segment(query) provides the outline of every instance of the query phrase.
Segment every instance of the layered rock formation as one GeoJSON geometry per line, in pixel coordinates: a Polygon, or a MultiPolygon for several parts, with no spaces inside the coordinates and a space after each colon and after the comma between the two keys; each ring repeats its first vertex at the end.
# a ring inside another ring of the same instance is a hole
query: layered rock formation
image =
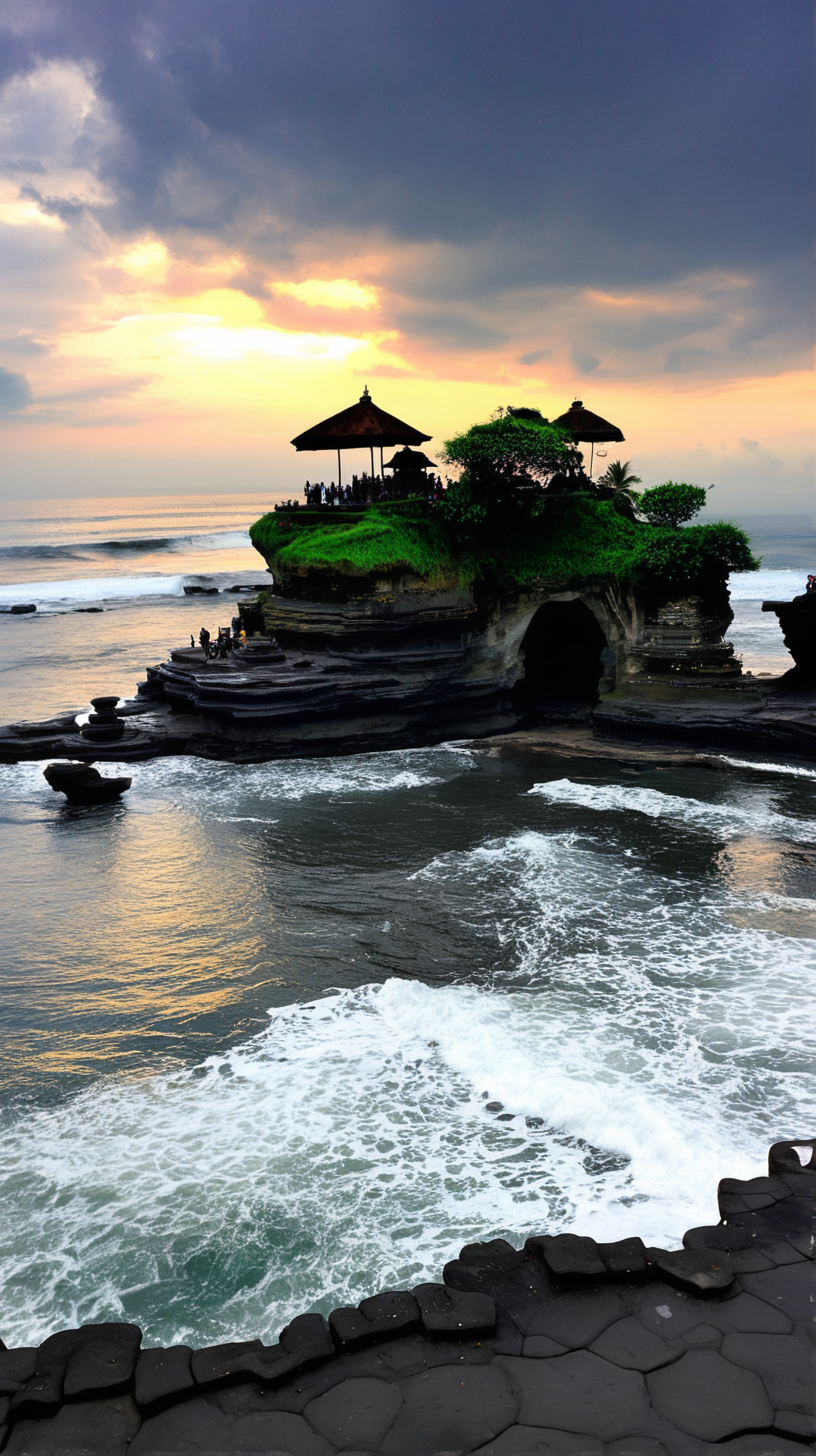
{"type": "Polygon", "coordinates": [[[652,676],[730,682],[740,671],[722,634],[732,618],[725,589],[676,601],[652,600],[605,581],[578,586],[544,579],[529,589],[496,592],[436,583],[411,573],[364,577],[306,571],[278,579],[262,600],[261,613],[267,644],[251,639],[246,649],[227,659],[205,661],[196,649],[177,650],[150,678],[147,691],[161,690],[173,706],[202,715],[207,731],[266,747],[272,755],[396,747],[508,730],[537,714],[589,708],[600,697],[652,676]]]}
{"type": "Polygon", "coordinates": [[[162,1453],[263,1451],[283,1456],[466,1456],[805,1456],[816,1440],[814,1228],[816,1224],[816,1144],[816,1139],[777,1144],[770,1151],[768,1177],[720,1182],[720,1224],[690,1230],[680,1251],[647,1248],[637,1237],[606,1244],[573,1235],[531,1237],[521,1251],[502,1240],[466,1246],[444,1270],[443,1283],[381,1294],[329,1315],[307,1314],[295,1318],[271,1347],[254,1340],[202,1349],[141,1349],[141,1330],[130,1324],[91,1325],[54,1334],[36,1349],[0,1350],[0,1420],[4,1423],[4,1456],[105,1452],[117,1456],[158,1456],[162,1453]]]}

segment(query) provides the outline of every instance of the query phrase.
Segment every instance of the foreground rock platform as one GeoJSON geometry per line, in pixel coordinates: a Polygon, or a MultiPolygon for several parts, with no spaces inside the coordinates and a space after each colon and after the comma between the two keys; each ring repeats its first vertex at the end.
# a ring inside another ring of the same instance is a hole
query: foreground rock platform
{"type": "Polygon", "coordinates": [[[795,1456],[816,1449],[816,1139],[774,1144],[767,1177],[722,1180],[718,1191],[720,1223],[688,1231],[680,1251],[647,1248],[637,1237],[606,1244],[571,1234],[532,1236],[520,1251],[502,1240],[468,1245],[444,1270],[444,1282],[376,1295],[357,1307],[295,1317],[272,1347],[255,1340],[207,1348],[142,1349],[140,1329],[130,1324],[91,1325],[54,1334],[36,1349],[0,1350],[0,1401],[4,1456],[75,1456],[90,1452],[124,1456],[162,1456],[166,1453],[264,1452],[280,1456],[605,1456],[795,1456]]]}

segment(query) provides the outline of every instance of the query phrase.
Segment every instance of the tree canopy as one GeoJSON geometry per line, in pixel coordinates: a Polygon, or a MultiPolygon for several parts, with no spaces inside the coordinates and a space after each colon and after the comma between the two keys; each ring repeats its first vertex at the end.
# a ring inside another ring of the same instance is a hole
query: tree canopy
{"type": "Polygon", "coordinates": [[[582,458],[569,431],[548,421],[536,409],[507,407],[489,421],[475,425],[444,443],[443,461],[462,470],[460,480],[452,485],[447,493],[448,514],[463,519],[484,518],[496,506],[520,505],[526,496],[558,472],[578,473],[582,458]]]}
{"type": "Polygon", "coordinates": [[[706,503],[707,492],[704,488],[680,482],[669,481],[661,485],[648,489],[640,495],[638,504],[653,525],[678,527],[698,513],[706,503]]]}

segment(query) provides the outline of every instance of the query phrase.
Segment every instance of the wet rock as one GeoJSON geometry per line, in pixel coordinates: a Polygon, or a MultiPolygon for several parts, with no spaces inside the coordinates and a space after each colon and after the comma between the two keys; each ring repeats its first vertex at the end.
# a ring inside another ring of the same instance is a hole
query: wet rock
{"type": "Polygon", "coordinates": [[[22,1420],[12,1428],[3,1456],[94,1456],[97,1452],[109,1456],[124,1456],[131,1448],[129,1444],[139,1429],[139,1415],[131,1398],[121,1396],[115,1399],[85,1401],[80,1404],[66,1404],[47,1421],[22,1420]]]}
{"type": "Polygon", "coordinates": [[[786,1334],[792,1330],[794,1321],[776,1304],[771,1304],[744,1291],[738,1295],[724,1302],[711,1311],[711,1320],[725,1330],[748,1333],[786,1334]]]}
{"type": "Polygon", "coordinates": [[[343,1344],[355,1344],[359,1342],[396,1334],[416,1326],[420,1321],[420,1313],[416,1298],[405,1292],[386,1292],[363,1301],[357,1308],[344,1307],[333,1311],[329,1317],[329,1323],[334,1334],[343,1344]]]}
{"type": "Polygon", "coordinates": [[[642,1428],[647,1414],[647,1399],[643,1376],[639,1372],[618,1368],[592,1353],[582,1350],[548,1360],[535,1362],[499,1357],[495,1362],[507,1371],[515,1394],[520,1401],[519,1422],[524,1425],[551,1428],[592,1436],[601,1441],[610,1441],[642,1428]]]}
{"type": "Polygon", "coordinates": [[[10,607],[9,612],[13,615],[28,615],[37,611],[36,604],[30,603],[26,604],[15,604],[10,607]]]}
{"type": "Polygon", "coordinates": [[[652,1372],[647,1378],[650,1397],[655,1407],[682,1430],[699,1440],[717,1442],[746,1430],[771,1427],[774,1413],[761,1379],[752,1372],[736,1366],[715,1351],[689,1351],[677,1364],[652,1372]]]}
{"type": "Polygon", "coordinates": [[[722,1443],[718,1448],[717,1456],[812,1456],[812,1447],[802,1445],[793,1439],[789,1440],[777,1433],[760,1435],[748,1434],[733,1440],[722,1443]]]}
{"type": "Polygon", "coordinates": [[[54,791],[64,793],[69,803],[88,805],[114,801],[131,787],[132,781],[130,777],[105,777],[93,766],[82,763],[51,763],[42,773],[54,791]]]}
{"type": "Polygon", "coordinates": [[[22,1384],[35,1373],[37,1354],[37,1348],[18,1348],[9,1350],[4,1349],[0,1350],[0,1395],[14,1395],[22,1384]]]}
{"type": "Polygon", "coordinates": [[[380,1448],[383,1456],[433,1456],[445,1452],[467,1452],[485,1444],[513,1423],[519,1410],[505,1372],[491,1366],[483,1368],[441,1367],[408,1379],[403,1384],[403,1405],[380,1448]]]}
{"type": "Polygon", "coordinates": [[[304,1411],[305,1418],[315,1430],[340,1451],[351,1448],[375,1451],[393,1423],[403,1403],[402,1391],[398,1385],[383,1380],[364,1378],[346,1380],[308,1404],[304,1411]]]}
{"type": "Polygon", "coordinates": [[[572,1234],[555,1235],[527,1239],[525,1246],[526,1250],[543,1261],[555,1279],[565,1282],[592,1281],[604,1278],[608,1269],[600,1257],[597,1245],[593,1239],[572,1234]]]}
{"type": "Polygon", "coordinates": [[[592,1352],[622,1368],[647,1372],[672,1362],[679,1358],[680,1350],[674,1349],[663,1339],[649,1331],[634,1317],[629,1316],[608,1327],[591,1346],[592,1352]]]}
{"type": "Polygon", "coordinates": [[[497,1345],[497,1353],[523,1354],[527,1358],[548,1358],[553,1356],[567,1353],[567,1347],[545,1336],[537,1335],[532,1335],[524,1338],[520,1350],[499,1350],[497,1345]]]}
{"type": "Polygon", "coordinates": [[[800,1265],[795,1265],[741,1276],[740,1282],[744,1289],[789,1320],[805,1323],[812,1327],[816,1308],[816,1286],[812,1269],[804,1276],[800,1265]]]}
{"type": "Polygon", "coordinates": [[[597,1246],[599,1256],[608,1274],[616,1278],[632,1278],[645,1277],[647,1270],[646,1250],[642,1240],[637,1237],[631,1237],[612,1243],[604,1243],[597,1246]]]}
{"type": "Polygon", "coordinates": [[[107,1389],[113,1390],[126,1384],[131,1380],[142,1333],[135,1325],[111,1323],[83,1326],[79,1329],[60,1332],[46,1339],[38,1349],[34,1374],[26,1379],[12,1398],[12,1414],[17,1417],[48,1414],[58,1407],[63,1399],[107,1389]]]}
{"type": "Polygon", "coordinates": [[[804,1336],[766,1335],[734,1333],[725,1335],[722,1347],[722,1355],[734,1364],[753,1371],[761,1377],[774,1406],[812,1416],[816,1410],[816,1347],[804,1336]]]}
{"type": "Polygon", "coordinates": [[[418,1306],[424,1329],[430,1333],[441,1334],[460,1334],[466,1332],[486,1331],[492,1329],[496,1322],[495,1302],[490,1296],[478,1293],[464,1293],[447,1289],[444,1285],[424,1284],[416,1287],[412,1292],[418,1306]]]}
{"type": "Polygon", "coordinates": [[[333,1447],[309,1426],[302,1416],[285,1412],[258,1412],[240,1416],[227,1415],[205,1398],[196,1398],[186,1403],[170,1409],[146,1421],[128,1450],[128,1456],[168,1456],[183,1452],[208,1452],[226,1456],[244,1452],[268,1452],[278,1456],[333,1456],[333,1447]]]}
{"type": "Polygon", "coordinates": [[[474,1452],[472,1456],[604,1456],[604,1443],[587,1436],[580,1436],[567,1432],[517,1424],[497,1438],[474,1452]]]}
{"type": "Polygon", "coordinates": [[[327,1321],[322,1315],[311,1313],[296,1317],[280,1334],[280,1348],[288,1355],[297,1358],[302,1365],[312,1363],[335,1353],[335,1348],[327,1321]]]}
{"type": "Polygon", "coordinates": [[[723,1339],[723,1331],[710,1324],[702,1323],[685,1333],[684,1342],[689,1348],[701,1348],[706,1347],[719,1348],[723,1339]]]}
{"type": "Polygon", "coordinates": [[[572,1350],[587,1346],[597,1339],[607,1327],[626,1316],[628,1312],[622,1298],[615,1290],[605,1290],[573,1292],[539,1303],[525,1332],[529,1335],[543,1335],[572,1350]]]}
{"type": "Polygon", "coordinates": [[[182,1345],[163,1349],[150,1349],[142,1351],[135,1372],[135,1400],[140,1407],[151,1407],[194,1388],[195,1383],[191,1371],[192,1350],[189,1346],[182,1345]]]}
{"type": "Polygon", "coordinates": [[[650,1263],[665,1277],[675,1284],[704,1294],[726,1289],[733,1283],[734,1273],[728,1253],[717,1254],[702,1250],[692,1250],[668,1251],[649,1249],[646,1253],[650,1263]]]}
{"type": "Polygon", "coordinates": [[[131,1382],[141,1341],[141,1331],[137,1326],[128,1324],[102,1324],[82,1327],[86,1337],[69,1355],[63,1382],[63,1395],[67,1399],[79,1396],[87,1397],[107,1390],[122,1389],[131,1382]]]}

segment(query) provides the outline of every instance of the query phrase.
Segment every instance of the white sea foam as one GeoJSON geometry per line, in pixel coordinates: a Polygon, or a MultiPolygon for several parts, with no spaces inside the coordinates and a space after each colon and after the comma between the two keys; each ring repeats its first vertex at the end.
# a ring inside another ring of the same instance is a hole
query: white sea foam
{"type": "Polygon", "coordinates": [[[726,755],[720,755],[721,761],[732,767],[752,770],[766,774],[777,774],[792,777],[798,777],[816,780],[816,769],[810,769],[798,766],[771,763],[767,762],[737,759],[726,755]]]}
{"type": "Polygon", "coordinates": [[[685,827],[735,837],[748,834],[810,842],[816,840],[816,821],[793,818],[765,807],[746,808],[730,803],[710,803],[663,792],[646,787],[608,784],[596,785],[562,779],[536,784],[528,791],[555,804],[570,805],[604,813],[611,811],[635,813],[656,819],[665,819],[685,827]]]}
{"type": "Polygon", "coordinates": [[[807,571],[788,569],[775,570],[769,569],[761,569],[755,572],[735,573],[729,577],[728,587],[733,600],[789,600],[805,591],[807,571]]]}
{"type": "Polygon", "coordinates": [[[260,1334],[273,1339],[292,1313],[356,1301],[374,1290],[438,1278],[442,1264],[467,1240],[570,1228],[606,1239],[633,1234],[671,1248],[687,1227],[714,1220],[717,1178],[760,1174],[769,1141],[808,1130],[815,1112],[809,1014],[814,944],[728,924],[728,896],[683,887],[584,839],[527,832],[434,860],[419,876],[456,893],[516,955],[518,984],[431,986],[397,979],[271,1012],[268,1030],[200,1067],[136,1080],[106,1079],[73,1101],[11,1121],[3,1133],[5,1173],[0,1183],[7,1232],[0,1253],[0,1277],[16,1294],[3,1334],[7,1342],[32,1343],[54,1328],[105,1317],[142,1323],[149,1341],[198,1343],[260,1334]],[[501,1101],[509,1122],[485,1106],[501,1101]]]}
{"type": "Polygon", "coordinates": [[[151,576],[78,578],[73,580],[41,581],[0,586],[0,605],[32,602],[39,606],[59,605],[81,601],[96,602],[155,596],[183,596],[184,575],[152,575],[151,576]]]}
{"type": "MultiPolygon", "coordinates": [[[[260,803],[288,800],[296,801],[314,796],[337,797],[418,788],[443,782],[476,766],[476,754],[465,746],[450,744],[428,749],[412,749],[349,756],[345,758],[280,760],[254,765],[209,764],[207,772],[207,806],[217,810],[234,809],[239,795],[260,803]]],[[[197,759],[158,760],[143,771],[145,786],[170,784],[183,793],[185,779],[189,782],[197,800],[201,777],[201,765],[197,759]]]]}
{"type": "MultiPolygon", "coordinates": [[[[593,1035],[568,1069],[558,1048],[565,1029],[526,996],[509,999],[458,987],[435,991],[419,984],[394,981],[275,1013],[268,1033],[191,1073],[104,1085],[60,1109],[31,1115],[4,1130],[6,1234],[0,1270],[16,1297],[4,1314],[6,1342],[34,1342],[56,1327],[115,1317],[137,1319],[151,1341],[222,1339],[257,1334],[272,1338],[297,1309],[356,1301],[374,1289],[438,1277],[441,1264],[474,1234],[522,1233],[579,1222],[586,1232],[600,1223],[607,1236],[629,1229],[664,1239],[676,1223],[678,1194],[695,1222],[713,1217],[712,1188],[725,1163],[713,1120],[685,1120],[651,1088],[640,1095],[596,1081],[597,1040],[593,1035]],[[634,1160],[634,1170],[622,1157],[601,1184],[583,1168],[586,1150],[562,1135],[575,1132],[634,1160]],[[508,1102],[516,1123],[499,1123],[484,1108],[483,1090],[508,1102]],[[616,1200],[641,1194],[645,1184],[662,1190],[657,1203],[626,1208],[616,1200]],[[525,1111],[561,1128],[561,1135],[526,1128],[525,1111]]],[[[738,1151],[730,1138],[726,1170],[747,1175],[758,1170],[745,1137],[738,1151]]]]}

